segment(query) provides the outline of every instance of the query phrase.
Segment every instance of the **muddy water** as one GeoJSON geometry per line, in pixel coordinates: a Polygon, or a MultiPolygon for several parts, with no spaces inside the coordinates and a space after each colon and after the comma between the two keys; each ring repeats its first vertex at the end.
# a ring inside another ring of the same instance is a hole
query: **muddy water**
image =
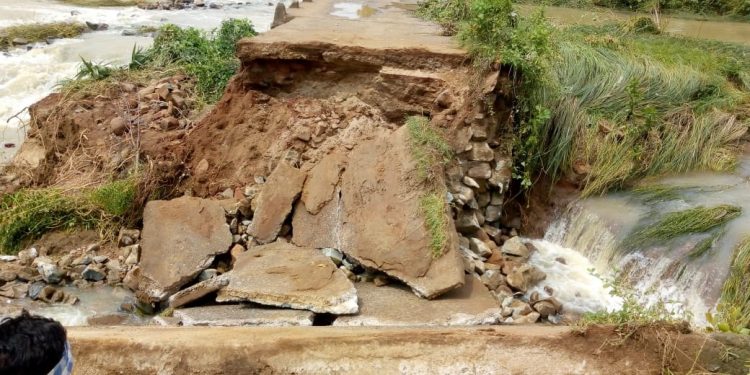
{"type": "MultiPolygon", "coordinates": [[[[86,326],[88,318],[97,315],[117,314],[119,307],[124,301],[133,299],[131,292],[121,288],[114,288],[107,286],[100,286],[91,288],[81,289],[70,287],[61,288],[62,290],[79,298],[79,302],[75,305],[59,304],[45,304],[33,303],[29,300],[21,300],[20,305],[28,309],[31,313],[36,314],[54,319],[66,326],[86,326]]],[[[134,324],[146,324],[148,320],[139,318],[133,315],[129,318],[129,323],[134,324]]]]}
{"type": "MultiPolygon", "coordinates": [[[[696,325],[705,325],[705,312],[714,309],[720,295],[723,283],[727,276],[735,248],[750,231],[750,157],[745,157],[736,172],[728,174],[702,172],[662,178],[653,183],[677,188],[675,198],[658,201],[647,201],[640,195],[625,192],[577,202],[561,219],[550,228],[544,242],[537,243],[537,247],[544,247],[546,252],[557,246],[573,250],[586,257],[593,271],[610,279],[619,272],[628,279],[643,303],[650,304],[660,302],[676,314],[690,317],[696,325]],[[667,213],[702,206],[710,207],[722,204],[736,205],[743,209],[741,216],[729,222],[707,252],[698,256],[690,255],[697,242],[710,237],[710,233],[689,234],[665,242],[634,249],[626,249],[621,245],[635,229],[650,225],[667,213]]],[[[579,287],[581,283],[563,281],[556,288],[579,287]]],[[[600,295],[600,287],[593,284],[591,296],[600,295]]],[[[600,305],[612,305],[610,301],[600,298],[600,305]]],[[[584,263],[581,267],[590,267],[584,263]]]]}
{"type": "MultiPolygon", "coordinates": [[[[684,19],[671,17],[662,17],[661,21],[665,27],[666,32],[673,34],[703,39],[716,40],[726,42],[750,45],[750,23],[719,21],[708,21],[684,19]]],[[[607,23],[626,21],[639,14],[631,12],[623,12],[603,9],[589,10],[549,6],[544,8],[546,16],[551,19],[553,23],[563,26],[568,25],[601,25],[607,23]]],[[[527,15],[533,13],[541,7],[530,5],[516,5],[520,14],[527,15]]],[[[641,14],[647,16],[649,14],[641,14]]]]}
{"type": "Polygon", "coordinates": [[[143,10],[133,7],[122,7],[92,8],[73,6],[49,0],[34,0],[28,1],[0,0],[0,28],[8,26],[28,23],[61,21],[105,23],[109,25],[109,30],[87,33],[77,38],[54,41],[51,45],[40,43],[28,51],[23,47],[0,54],[0,148],[0,166],[19,148],[4,145],[9,144],[19,145],[18,130],[28,119],[28,114],[23,110],[52,91],[59,82],[74,75],[82,57],[88,60],[119,65],[129,62],[131,51],[135,45],[145,47],[152,43],[152,37],[122,36],[123,31],[132,30],[140,26],[159,26],[170,22],[185,27],[190,26],[208,30],[216,27],[226,18],[243,18],[251,20],[258,31],[268,31],[273,15],[274,7],[266,0],[235,1],[225,0],[206,1],[222,4],[222,9],[204,9],[167,11],[143,10]]]}

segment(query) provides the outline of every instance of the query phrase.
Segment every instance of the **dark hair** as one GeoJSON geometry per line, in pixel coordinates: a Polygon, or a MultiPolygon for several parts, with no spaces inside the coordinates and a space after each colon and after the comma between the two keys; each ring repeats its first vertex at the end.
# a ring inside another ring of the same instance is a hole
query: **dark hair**
{"type": "Polygon", "coordinates": [[[64,355],[66,340],[66,332],[62,325],[54,320],[38,316],[30,315],[27,311],[23,310],[20,316],[3,320],[0,324],[0,374],[7,375],[45,375],[55,368],[64,355]]]}

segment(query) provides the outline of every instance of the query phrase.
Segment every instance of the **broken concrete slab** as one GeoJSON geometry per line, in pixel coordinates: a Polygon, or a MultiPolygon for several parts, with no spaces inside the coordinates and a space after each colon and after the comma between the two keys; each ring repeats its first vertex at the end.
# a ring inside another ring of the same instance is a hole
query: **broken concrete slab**
{"type": "Polygon", "coordinates": [[[195,278],[202,270],[210,266],[216,255],[226,253],[232,243],[232,237],[225,218],[224,210],[220,204],[215,201],[186,196],[168,201],[151,201],[147,203],[143,216],[144,225],[141,239],[140,270],[141,280],[138,280],[138,288],[155,300],[161,301],[195,278]]]}
{"type": "Polygon", "coordinates": [[[345,314],[356,313],[358,309],[356,290],[345,274],[338,269],[331,260],[316,249],[299,247],[286,242],[276,242],[271,244],[254,247],[239,255],[232,271],[224,274],[229,280],[229,284],[218,292],[217,302],[248,301],[266,305],[308,310],[320,313],[345,314]]]}
{"type": "Polygon", "coordinates": [[[231,304],[229,305],[220,305],[193,307],[174,310],[174,317],[179,318],[184,326],[271,326],[275,327],[286,326],[312,326],[314,315],[311,311],[271,308],[250,304],[231,304]]]}
{"type": "MultiPolygon", "coordinates": [[[[450,216],[446,213],[448,239],[440,257],[433,257],[430,247],[430,236],[425,226],[420,206],[421,197],[431,192],[430,187],[418,178],[417,167],[411,154],[407,129],[403,127],[395,131],[381,129],[370,139],[359,144],[347,156],[347,167],[342,174],[339,186],[341,193],[336,195],[323,206],[317,215],[297,208],[293,222],[293,242],[301,246],[316,247],[329,247],[341,250],[367,267],[377,269],[405,282],[419,295],[426,298],[433,298],[461,286],[464,281],[463,263],[458,251],[457,237],[450,216]]],[[[443,181],[433,181],[439,185],[443,181]]]]}
{"type": "Polygon", "coordinates": [[[226,277],[218,276],[200,282],[178,292],[169,297],[169,307],[174,308],[178,308],[203,297],[209,294],[217,291],[223,287],[228,285],[229,281],[226,277]]]}
{"type": "Polygon", "coordinates": [[[398,285],[391,285],[378,287],[371,283],[362,282],[356,284],[360,305],[360,312],[356,315],[339,317],[334,321],[333,326],[456,326],[496,324],[502,317],[500,305],[495,298],[476,277],[467,274],[465,286],[452,291],[432,300],[426,300],[418,297],[405,287],[398,285]]]}
{"type": "Polygon", "coordinates": [[[306,178],[306,173],[283,162],[279,163],[263,186],[259,194],[253,201],[253,206],[256,207],[253,220],[246,232],[252,236],[261,244],[266,244],[275,240],[282,227],[284,221],[291,211],[294,202],[300,194],[306,178]]]}
{"type": "Polygon", "coordinates": [[[344,153],[338,152],[334,152],[324,157],[317,165],[310,170],[302,192],[301,200],[304,204],[308,212],[314,215],[320,212],[324,205],[333,198],[333,195],[341,174],[346,164],[346,158],[344,153]]]}

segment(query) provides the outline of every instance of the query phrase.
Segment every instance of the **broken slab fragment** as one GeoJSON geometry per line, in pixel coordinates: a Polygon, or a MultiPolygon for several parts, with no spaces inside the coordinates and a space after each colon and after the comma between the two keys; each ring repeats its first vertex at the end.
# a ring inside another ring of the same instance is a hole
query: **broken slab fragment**
{"type": "Polygon", "coordinates": [[[222,276],[218,276],[200,282],[178,292],[169,297],[169,307],[173,308],[177,308],[199,299],[209,294],[217,291],[228,284],[228,279],[222,276]]]}
{"type": "Polygon", "coordinates": [[[224,210],[220,204],[215,201],[186,196],[168,201],[149,201],[144,209],[140,261],[140,276],[142,280],[138,281],[138,288],[155,300],[161,301],[195,278],[202,270],[210,266],[216,255],[226,253],[232,243],[232,236],[225,218],[224,210]]]}
{"type": "Polygon", "coordinates": [[[391,285],[378,287],[371,283],[364,282],[356,284],[360,303],[360,312],[356,315],[339,317],[334,321],[333,326],[447,326],[495,324],[502,318],[501,309],[496,299],[475,276],[467,275],[465,286],[445,294],[434,300],[426,300],[418,297],[405,287],[398,285],[391,285]]]}
{"type": "Polygon", "coordinates": [[[174,317],[179,318],[184,326],[308,326],[312,326],[314,315],[311,311],[271,308],[250,304],[232,304],[228,305],[220,305],[193,307],[174,310],[174,317]]]}
{"type": "Polygon", "coordinates": [[[345,166],[346,158],[344,154],[340,152],[333,152],[325,157],[308,172],[308,176],[303,189],[301,199],[309,213],[313,214],[318,214],[325,204],[332,199],[341,174],[345,166]]]}
{"type": "Polygon", "coordinates": [[[356,290],[345,274],[338,269],[331,260],[316,249],[298,247],[292,244],[283,242],[276,242],[271,244],[251,248],[237,257],[233,270],[223,275],[229,279],[229,284],[220,290],[217,297],[217,302],[248,301],[266,305],[308,310],[319,313],[348,314],[356,313],[358,309],[356,290]]]}
{"type": "Polygon", "coordinates": [[[284,221],[291,211],[294,202],[300,194],[306,178],[306,174],[284,162],[280,162],[271,174],[257,197],[253,199],[253,204],[256,208],[252,222],[247,230],[249,234],[262,244],[273,242],[280,231],[284,221]]]}
{"type": "MultiPolygon", "coordinates": [[[[321,248],[329,247],[339,249],[367,267],[377,269],[403,281],[422,297],[433,298],[463,285],[464,279],[463,262],[458,252],[457,236],[451,219],[445,212],[447,238],[442,254],[434,258],[430,247],[431,237],[426,227],[420,204],[422,197],[432,192],[432,187],[418,179],[417,166],[412,156],[406,126],[394,131],[381,129],[370,139],[359,144],[348,155],[346,168],[342,174],[339,184],[340,194],[336,194],[314,215],[298,205],[293,218],[293,241],[296,245],[321,248]]],[[[442,180],[432,182],[436,184],[443,184],[442,180]]]]}

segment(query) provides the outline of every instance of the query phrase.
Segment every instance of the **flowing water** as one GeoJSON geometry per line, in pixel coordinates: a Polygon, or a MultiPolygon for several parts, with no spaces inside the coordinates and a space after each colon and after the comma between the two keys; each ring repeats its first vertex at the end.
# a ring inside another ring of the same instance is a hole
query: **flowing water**
{"type": "Polygon", "coordinates": [[[567,295],[560,298],[556,290],[555,295],[578,311],[590,311],[597,306],[614,309],[619,301],[601,293],[608,291],[601,284],[586,278],[585,273],[596,273],[610,280],[619,274],[630,283],[644,304],[662,303],[678,316],[686,316],[698,325],[705,325],[705,313],[714,308],[720,296],[722,285],[727,276],[735,248],[750,231],[750,157],[746,157],[735,172],[726,174],[702,172],[662,178],[651,183],[674,188],[675,196],[657,201],[647,199],[641,194],[623,192],[601,197],[585,199],[575,203],[559,220],[550,227],[543,240],[533,241],[541,253],[530,261],[552,276],[548,284],[561,291],[569,289],[581,295],[581,287],[592,300],[576,300],[567,295]],[[635,229],[648,226],[659,220],[664,214],[700,206],[709,207],[726,204],[742,207],[742,214],[724,227],[705,233],[687,234],[668,241],[638,248],[628,248],[622,244],[635,229]],[[698,243],[714,234],[718,236],[707,251],[699,255],[691,254],[698,243]],[[567,262],[566,268],[576,268],[568,271],[557,266],[548,266],[554,257],[563,257],[567,262]],[[573,260],[579,255],[586,260],[573,260]],[[576,256],[563,255],[572,251],[576,256]]]}
{"type": "Polygon", "coordinates": [[[136,7],[80,7],[49,0],[32,0],[28,1],[0,0],[0,28],[20,24],[57,21],[105,23],[109,25],[108,30],[85,33],[79,37],[71,39],[55,40],[50,44],[38,43],[30,50],[19,48],[0,54],[0,166],[16,152],[25,132],[17,130],[28,120],[28,113],[23,109],[49,94],[60,81],[73,77],[82,58],[114,65],[128,64],[133,46],[148,47],[152,42],[152,38],[143,36],[122,36],[123,31],[136,29],[140,26],[159,26],[170,22],[184,27],[189,26],[207,30],[215,28],[224,20],[230,18],[248,18],[259,32],[268,30],[273,17],[274,5],[267,0],[234,1],[224,0],[208,1],[224,5],[221,9],[192,9],[165,11],[159,10],[143,10],[136,7]]]}
{"type": "MultiPolygon", "coordinates": [[[[76,305],[60,304],[51,304],[35,303],[29,300],[21,300],[19,304],[31,312],[31,313],[55,319],[65,326],[83,326],[87,325],[87,319],[96,315],[105,315],[118,313],[119,306],[125,301],[133,299],[133,294],[122,288],[115,288],[107,286],[100,286],[83,289],[71,287],[65,287],[61,289],[65,292],[74,295],[80,299],[76,305]]],[[[147,321],[132,315],[129,320],[133,324],[145,324],[147,321]]]]}

